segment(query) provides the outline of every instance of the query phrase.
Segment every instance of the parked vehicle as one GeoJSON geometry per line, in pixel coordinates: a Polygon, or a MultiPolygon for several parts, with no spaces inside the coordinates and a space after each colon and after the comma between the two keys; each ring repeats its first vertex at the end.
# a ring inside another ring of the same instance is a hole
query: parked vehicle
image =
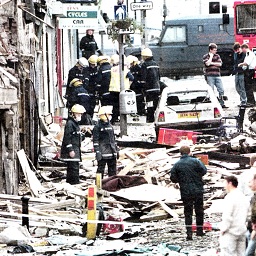
{"type": "Polygon", "coordinates": [[[216,133],[221,125],[221,121],[224,113],[222,108],[212,88],[206,84],[203,80],[185,80],[178,83],[174,80],[168,79],[163,81],[169,86],[162,91],[157,108],[155,112],[155,119],[154,123],[157,136],[158,137],[160,127],[161,128],[167,128],[184,130],[197,131],[207,134],[216,134],[216,133]]]}
{"type": "MultiPolygon", "coordinates": [[[[152,50],[155,61],[157,62],[160,68],[161,77],[162,76],[178,78],[186,76],[201,75],[203,74],[203,67],[202,56],[208,52],[208,46],[212,41],[218,45],[218,54],[221,56],[223,63],[221,70],[222,75],[231,75],[233,68],[233,56],[234,30],[233,19],[231,16],[229,24],[223,24],[223,20],[221,14],[211,14],[206,16],[201,15],[197,17],[182,18],[177,20],[168,20],[161,33],[159,41],[154,43],[148,43],[148,47],[152,50]]],[[[132,54],[140,58],[140,53],[141,49],[137,47],[128,47],[124,50],[126,55],[132,54]]]]}

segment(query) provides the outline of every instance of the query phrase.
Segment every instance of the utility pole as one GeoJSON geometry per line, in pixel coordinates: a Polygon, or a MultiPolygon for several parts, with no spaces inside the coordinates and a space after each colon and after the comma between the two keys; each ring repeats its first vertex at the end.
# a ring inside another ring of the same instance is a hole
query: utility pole
{"type": "MultiPolygon", "coordinates": [[[[119,33],[118,41],[119,45],[119,58],[120,62],[119,64],[120,82],[120,91],[121,91],[125,90],[124,81],[124,41],[125,35],[121,33],[119,33]]],[[[125,114],[120,113],[120,136],[127,135],[127,115],[125,114]]]]}
{"type": "Polygon", "coordinates": [[[143,34],[142,38],[141,43],[142,46],[147,47],[146,44],[147,40],[147,36],[146,21],[146,10],[141,10],[141,23],[143,30],[143,34]]]}

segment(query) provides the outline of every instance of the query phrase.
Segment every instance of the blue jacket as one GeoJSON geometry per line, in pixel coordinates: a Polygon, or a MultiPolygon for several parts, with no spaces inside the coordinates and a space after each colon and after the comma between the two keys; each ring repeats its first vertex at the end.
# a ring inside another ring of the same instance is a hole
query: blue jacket
{"type": "Polygon", "coordinates": [[[170,178],[172,182],[177,183],[179,183],[181,195],[181,198],[185,198],[199,194],[202,194],[204,191],[203,186],[203,182],[202,177],[206,174],[207,170],[207,169],[203,163],[198,159],[185,154],[186,155],[181,156],[180,160],[174,164],[174,165],[171,170],[170,174],[171,174],[170,178]]]}

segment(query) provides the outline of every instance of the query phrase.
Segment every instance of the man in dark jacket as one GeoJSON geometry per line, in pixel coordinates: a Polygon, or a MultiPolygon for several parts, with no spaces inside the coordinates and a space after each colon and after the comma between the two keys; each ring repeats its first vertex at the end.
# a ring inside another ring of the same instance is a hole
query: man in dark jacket
{"type": "MultiPolygon", "coordinates": [[[[70,95],[72,91],[73,87],[72,88],[71,81],[74,79],[81,80],[85,88],[88,85],[89,81],[89,72],[88,68],[89,64],[87,59],[83,57],[82,57],[78,59],[78,60],[74,67],[73,67],[69,70],[67,84],[66,92],[65,96],[66,100],[70,95]]],[[[68,108],[71,106],[67,106],[68,108]]]]}
{"type": "Polygon", "coordinates": [[[61,159],[67,163],[67,171],[66,182],[72,184],[79,184],[79,163],[81,160],[81,141],[85,138],[84,134],[80,132],[79,122],[81,121],[81,117],[85,110],[83,106],[76,104],[71,109],[71,116],[69,117],[65,126],[63,139],[61,149],[61,159]]]}
{"type": "Polygon", "coordinates": [[[118,151],[117,146],[115,141],[115,137],[114,130],[110,122],[112,113],[112,106],[104,106],[100,108],[98,113],[99,117],[99,122],[94,126],[93,133],[93,141],[94,151],[96,154],[96,159],[98,163],[97,173],[101,173],[103,179],[105,167],[107,163],[108,169],[108,176],[112,176],[116,175],[116,162],[118,155],[118,151]]]}
{"type": "Polygon", "coordinates": [[[92,29],[87,29],[86,31],[86,35],[83,37],[82,38],[80,42],[80,49],[82,52],[82,56],[86,58],[87,59],[89,59],[90,56],[95,54],[95,52],[98,52],[99,55],[102,55],[102,53],[98,47],[94,37],[94,30],[92,29]]]}
{"type": "Polygon", "coordinates": [[[207,170],[205,166],[201,161],[194,157],[190,156],[190,148],[187,146],[182,146],[180,149],[181,157],[179,161],[175,163],[171,170],[171,181],[175,183],[179,183],[181,198],[183,202],[184,206],[185,223],[187,232],[187,240],[192,240],[192,223],[193,207],[196,214],[197,236],[204,236],[203,229],[204,216],[203,201],[203,191],[204,193],[202,176],[206,174],[207,170]]]}
{"type": "Polygon", "coordinates": [[[128,55],[130,56],[127,56],[127,60],[130,66],[130,71],[134,77],[134,79],[130,87],[130,89],[134,91],[136,95],[137,113],[139,115],[145,115],[145,103],[143,91],[142,88],[143,90],[140,80],[141,70],[141,66],[137,57],[132,55],[128,55]]]}
{"type": "Polygon", "coordinates": [[[146,98],[147,110],[147,122],[154,122],[154,113],[156,109],[158,102],[160,94],[160,76],[159,67],[153,59],[153,55],[151,50],[148,48],[146,48],[141,51],[141,55],[144,62],[142,63],[141,68],[141,78],[140,76],[141,81],[140,82],[143,88],[144,93],[146,98]]]}
{"type": "Polygon", "coordinates": [[[96,79],[98,86],[99,97],[101,102],[101,106],[111,105],[111,102],[109,88],[111,77],[111,69],[112,67],[110,63],[110,58],[107,56],[99,56],[97,62],[99,66],[98,70],[97,79],[96,79]]]}
{"type": "Polygon", "coordinates": [[[89,59],[88,58],[89,66],[88,68],[89,72],[89,81],[88,85],[85,86],[85,88],[88,92],[90,97],[90,108],[87,112],[91,117],[93,120],[94,111],[97,101],[97,89],[98,91],[97,82],[97,76],[98,72],[97,65],[98,56],[96,55],[91,55],[89,59]]]}

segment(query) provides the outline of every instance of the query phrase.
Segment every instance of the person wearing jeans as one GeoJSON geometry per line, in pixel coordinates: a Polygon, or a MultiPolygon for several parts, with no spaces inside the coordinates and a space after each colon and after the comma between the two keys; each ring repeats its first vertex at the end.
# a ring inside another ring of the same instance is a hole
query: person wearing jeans
{"type": "Polygon", "coordinates": [[[224,90],[221,78],[220,72],[220,68],[222,65],[222,61],[220,57],[217,53],[217,45],[214,43],[210,43],[208,49],[209,47],[209,53],[205,54],[203,57],[203,62],[205,66],[204,73],[205,71],[205,75],[206,81],[210,85],[214,92],[215,86],[219,94],[219,101],[221,105],[223,108],[227,108],[224,103],[223,97],[224,95],[224,90]]]}

